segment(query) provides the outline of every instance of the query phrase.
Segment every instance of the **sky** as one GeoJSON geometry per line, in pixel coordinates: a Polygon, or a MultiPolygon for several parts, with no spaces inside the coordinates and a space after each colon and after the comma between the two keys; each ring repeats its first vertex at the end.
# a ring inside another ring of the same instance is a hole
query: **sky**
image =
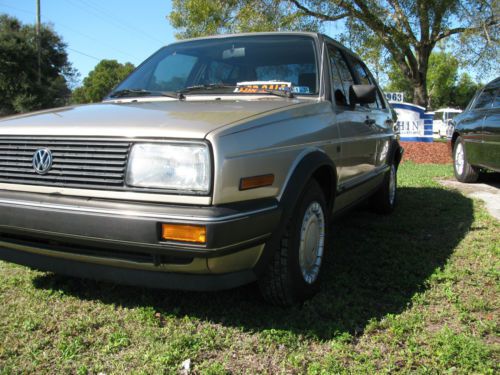
{"type": "MultiPolygon", "coordinates": [[[[171,10],[171,0],[108,0],[104,1],[96,0],[41,0],[41,23],[50,23],[68,46],[67,50],[70,61],[80,74],[80,81],[87,75],[101,59],[115,59],[122,63],[131,62],[136,66],[161,47],[174,41],[174,30],[170,25],[167,16],[171,10]]],[[[36,0],[0,0],[0,12],[19,18],[23,23],[34,24],[36,20],[36,0]]]]}
{"type": "MultiPolygon", "coordinates": [[[[114,59],[122,63],[130,62],[136,66],[164,45],[171,43],[175,40],[175,31],[170,24],[167,17],[171,10],[171,0],[41,0],[41,23],[50,23],[67,45],[67,52],[71,63],[78,71],[80,75],[79,80],[83,80],[101,59],[114,59]]],[[[0,0],[0,12],[16,17],[26,24],[34,24],[36,20],[36,0],[0,0]]],[[[324,27],[327,34],[334,35],[338,27],[330,23],[324,27]]]]}
{"type": "MultiPolygon", "coordinates": [[[[65,42],[70,61],[80,74],[79,81],[83,80],[101,59],[114,59],[122,63],[130,62],[136,66],[161,47],[174,41],[175,31],[170,24],[167,17],[171,10],[171,0],[41,0],[41,17],[42,23],[49,23],[65,42]]],[[[19,19],[24,23],[34,24],[36,20],[36,0],[0,0],[0,13],[6,13],[19,19]]],[[[325,23],[323,32],[334,37],[342,30],[342,23],[325,23]]],[[[481,81],[489,81],[490,76],[482,77],[481,81]]]]}

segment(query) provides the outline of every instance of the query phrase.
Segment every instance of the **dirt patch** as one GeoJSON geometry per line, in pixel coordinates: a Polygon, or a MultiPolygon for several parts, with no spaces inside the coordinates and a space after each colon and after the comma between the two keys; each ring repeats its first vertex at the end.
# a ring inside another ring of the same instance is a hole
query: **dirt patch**
{"type": "Polygon", "coordinates": [[[401,144],[405,150],[403,161],[411,161],[415,163],[422,164],[432,163],[433,164],[447,164],[452,162],[451,154],[448,143],[442,142],[401,142],[401,144]]]}

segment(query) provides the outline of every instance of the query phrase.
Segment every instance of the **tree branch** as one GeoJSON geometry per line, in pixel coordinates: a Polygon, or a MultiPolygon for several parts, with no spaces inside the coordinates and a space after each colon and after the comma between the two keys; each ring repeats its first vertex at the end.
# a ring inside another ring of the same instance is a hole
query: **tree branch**
{"type": "Polygon", "coordinates": [[[313,17],[320,19],[324,21],[336,21],[345,18],[349,16],[349,13],[343,13],[339,15],[335,16],[332,16],[317,12],[314,11],[301,4],[300,4],[298,0],[289,0],[289,1],[306,14],[313,17]]]}
{"type": "Polygon", "coordinates": [[[420,30],[421,38],[420,36],[420,41],[422,44],[426,44],[428,42],[429,38],[429,17],[427,4],[426,0],[418,0],[417,3],[417,11],[419,15],[420,30]]]}
{"type": "Polygon", "coordinates": [[[395,11],[397,18],[397,22],[400,24],[402,31],[404,28],[412,40],[416,43],[417,41],[415,36],[412,30],[407,17],[404,14],[398,0],[389,0],[387,1],[391,4],[395,11]]]}
{"type": "Polygon", "coordinates": [[[500,22],[496,19],[493,19],[488,22],[486,22],[479,26],[473,27],[459,27],[451,29],[445,30],[440,33],[435,37],[433,41],[437,42],[450,36],[468,31],[479,31],[487,27],[494,26],[499,26],[500,22]]]}
{"type": "Polygon", "coordinates": [[[345,3],[341,3],[340,6],[349,7],[354,16],[360,19],[374,31],[381,39],[388,50],[392,53],[395,60],[398,60],[401,67],[404,65],[412,74],[408,74],[407,76],[417,78],[418,68],[418,63],[412,50],[411,49],[407,39],[408,35],[392,26],[387,25],[374,13],[370,10],[368,5],[365,0],[354,0],[354,3],[359,7],[361,11],[356,10],[345,3]]]}

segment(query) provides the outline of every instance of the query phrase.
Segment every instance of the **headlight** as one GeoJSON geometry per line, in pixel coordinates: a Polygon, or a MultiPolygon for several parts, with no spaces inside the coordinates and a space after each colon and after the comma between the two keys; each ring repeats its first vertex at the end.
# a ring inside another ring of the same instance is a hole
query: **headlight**
{"type": "Polygon", "coordinates": [[[191,191],[198,193],[209,193],[210,185],[211,171],[210,156],[208,146],[203,144],[170,143],[172,144],[135,144],[132,149],[130,154],[126,181],[129,186],[172,190],[191,191]]]}

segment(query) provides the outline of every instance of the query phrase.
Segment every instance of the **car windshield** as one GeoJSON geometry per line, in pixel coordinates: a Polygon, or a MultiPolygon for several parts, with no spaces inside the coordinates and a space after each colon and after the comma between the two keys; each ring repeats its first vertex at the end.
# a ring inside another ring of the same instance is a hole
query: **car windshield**
{"type": "Polygon", "coordinates": [[[109,97],[128,96],[162,95],[182,92],[187,95],[196,94],[257,94],[288,91],[298,95],[317,95],[318,87],[317,64],[313,37],[290,35],[254,35],[246,36],[205,39],[176,43],[161,49],[142,64],[111,93],[109,97]]]}

